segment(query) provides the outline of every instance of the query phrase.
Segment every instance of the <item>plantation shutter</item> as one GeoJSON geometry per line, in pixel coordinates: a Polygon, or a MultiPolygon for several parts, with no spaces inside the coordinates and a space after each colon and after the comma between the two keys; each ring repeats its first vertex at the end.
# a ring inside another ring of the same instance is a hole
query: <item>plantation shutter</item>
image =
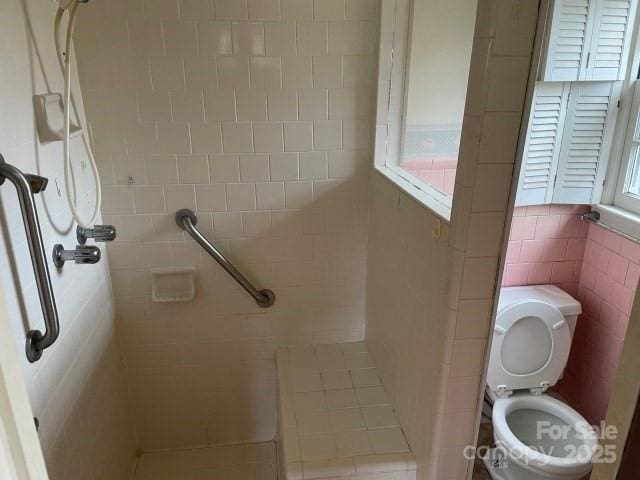
{"type": "Polygon", "coordinates": [[[547,81],[574,81],[584,78],[585,73],[593,20],[592,10],[597,0],[555,0],[546,54],[545,67],[542,80],[547,81]]]}
{"type": "Polygon", "coordinates": [[[536,84],[525,145],[523,163],[520,176],[516,205],[520,206],[550,203],[552,198],[554,179],[558,165],[569,90],[569,84],[565,82],[551,83],[541,83],[536,84]]]}
{"type": "Polygon", "coordinates": [[[595,12],[595,20],[586,75],[586,80],[623,80],[625,75],[630,46],[632,21],[635,11],[635,3],[630,0],[599,0],[595,12]]]}
{"type": "Polygon", "coordinates": [[[612,82],[580,82],[571,84],[556,181],[552,203],[592,203],[595,193],[599,194],[601,190],[617,112],[617,103],[619,99],[619,84],[612,82]]]}

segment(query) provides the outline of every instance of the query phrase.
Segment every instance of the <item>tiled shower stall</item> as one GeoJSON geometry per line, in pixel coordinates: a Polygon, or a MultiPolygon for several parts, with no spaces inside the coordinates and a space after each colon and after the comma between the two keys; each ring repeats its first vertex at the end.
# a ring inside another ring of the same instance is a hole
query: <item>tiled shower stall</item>
{"type": "Polygon", "coordinates": [[[276,427],[276,408],[274,356],[278,344],[358,340],[363,337],[368,185],[372,102],[377,0],[314,2],[266,0],[234,1],[95,1],[84,10],[78,29],[78,65],[87,112],[103,174],[105,221],[116,225],[121,235],[109,250],[119,326],[141,447],[151,449],[273,439],[276,427]],[[198,214],[198,227],[257,284],[277,291],[277,303],[269,310],[260,309],[173,221],[173,212],[188,207],[198,214]],[[196,301],[188,304],[153,304],[150,297],[150,272],[155,268],[196,266],[200,286],[196,301]]]}

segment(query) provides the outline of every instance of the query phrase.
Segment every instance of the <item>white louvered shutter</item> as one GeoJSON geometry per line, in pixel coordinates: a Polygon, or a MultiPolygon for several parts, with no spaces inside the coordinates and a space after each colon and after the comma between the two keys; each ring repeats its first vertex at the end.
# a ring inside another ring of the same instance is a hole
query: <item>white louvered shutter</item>
{"type": "Polygon", "coordinates": [[[624,79],[629,52],[633,19],[637,2],[629,0],[598,0],[596,8],[593,13],[595,18],[586,75],[586,80],[620,80],[624,79]]]}
{"type": "Polygon", "coordinates": [[[553,190],[553,182],[557,169],[569,90],[569,83],[565,82],[541,83],[536,83],[524,153],[524,157],[520,175],[516,204],[520,206],[542,204],[551,202],[553,190]]]}
{"type": "Polygon", "coordinates": [[[620,88],[619,82],[578,82],[571,85],[553,199],[553,203],[591,203],[601,190],[617,114],[620,88]]]}
{"type": "Polygon", "coordinates": [[[596,0],[556,0],[553,8],[551,26],[547,46],[544,71],[541,80],[548,81],[574,81],[583,79],[586,71],[588,51],[593,21],[593,11],[596,0]]]}

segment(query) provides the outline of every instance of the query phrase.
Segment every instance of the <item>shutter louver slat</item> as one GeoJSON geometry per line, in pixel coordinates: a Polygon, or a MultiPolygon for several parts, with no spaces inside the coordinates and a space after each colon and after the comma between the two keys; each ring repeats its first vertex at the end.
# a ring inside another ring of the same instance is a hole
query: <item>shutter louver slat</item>
{"type": "Polygon", "coordinates": [[[554,178],[556,173],[560,150],[565,108],[569,87],[567,83],[543,83],[537,82],[530,117],[516,202],[517,206],[548,203],[551,199],[554,178]]]}

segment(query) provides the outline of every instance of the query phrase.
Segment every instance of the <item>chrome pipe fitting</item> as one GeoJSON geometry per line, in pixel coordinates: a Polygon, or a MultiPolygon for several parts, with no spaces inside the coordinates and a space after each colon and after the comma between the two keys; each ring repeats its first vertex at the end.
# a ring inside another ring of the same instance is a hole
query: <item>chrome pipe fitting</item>
{"type": "Polygon", "coordinates": [[[116,239],[117,233],[115,226],[111,225],[96,225],[92,228],[83,228],[78,225],[76,232],[77,240],[80,245],[84,245],[89,238],[93,238],[95,242],[110,242],[116,239]]]}
{"type": "Polygon", "coordinates": [[[95,246],[78,245],[75,250],[65,250],[62,244],[55,244],[53,251],[53,259],[54,265],[58,268],[62,268],[67,261],[73,261],[77,264],[95,264],[99,262],[101,258],[101,252],[99,248],[95,246]]]}

